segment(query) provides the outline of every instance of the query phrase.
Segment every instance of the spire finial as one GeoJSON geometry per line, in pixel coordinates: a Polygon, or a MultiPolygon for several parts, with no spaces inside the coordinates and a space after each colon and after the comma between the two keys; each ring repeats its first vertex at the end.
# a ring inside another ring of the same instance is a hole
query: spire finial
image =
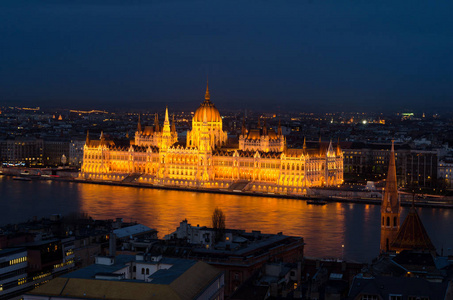
{"type": "Polygon", "coordinates": [[[89,130],[87,130],[86,143],[87,147],[90,143],[89,132],[89,130]]]}
{"type": "Polygon", "coordinates": [[[210,101],[209,85],[209,81],[207,77],[207,85],[206,89],[205,98],[206,101],[210,101]]]}
{"type": "Polygon", "coordinates": [[[168,110],[168,106],[166,106],[165,117],[164,123],[165,122],[169,122],[168,110]]]}

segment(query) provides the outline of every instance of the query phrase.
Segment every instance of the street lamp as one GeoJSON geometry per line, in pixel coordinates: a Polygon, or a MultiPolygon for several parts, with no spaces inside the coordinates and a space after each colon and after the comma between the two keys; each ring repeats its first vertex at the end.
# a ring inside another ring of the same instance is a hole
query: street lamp
{"type": "Polygon", "coordinates": [[[344,244],[342,244],[342,259],[344,262],[344,244]]]}

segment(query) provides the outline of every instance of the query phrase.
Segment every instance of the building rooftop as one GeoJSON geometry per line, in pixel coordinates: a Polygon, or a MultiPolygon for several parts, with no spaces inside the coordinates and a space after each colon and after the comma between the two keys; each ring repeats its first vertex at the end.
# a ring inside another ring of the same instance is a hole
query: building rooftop
{"type": "Polygon", "coordinates": [[[372,295],[379,295],[383,299],[390,299],[390,294],[399,294],[408,296],[429,297],[429,299],[444,299],[447,291],[448,283],[438,283],[430,282],[423,278],[407,277],[392,277],[390,276],[365,278],[357,276],[354,280],[351,286],[348,299],[356,299],[357,296],[361,294],[372,295]]]}
{"type": "MultiPolygon", "coordinates": [[[[121,271],[136,259],[135,255],[120,255],[115,258],[115,262],[111,265],[94,264],[52,280],[48,283],[32,291],[29,295],[58,296],[68,298],[115,299],[193,299],[207,288],[214,280],[222,275],[221,271],[205,263],[192,260],[164,258],[159,263],[167,263],[173,265],[168,269],[161,269],[150,275],[151,282],[146,282],[142,280],[130,279],[122,279],[117,276],[110,279],[108,275],[112,275],[115,272],[121,271]],[[96,279],[96,275],[101,275],[102,279],[96,279]]],[[[153,263],[146,261],[138,261],[144,263],[153,263]]]]}
{"type": "Polygon", "coordinates": [[[0,257],[10,255],[15,253],[19,253],[27,250],[25,249],[27,248],[8,248],[6,249],[0,249],[0,257]]]}
{"type": "Polygon", "coordinates": [[[113,230],[113,232],[118,238],[122,238],[139,234],[145,233],[150,231],[154,231],[154,229],[153,229],[141,224],[136,224],[138,225],[135,225],[118,229],[113,230]]]}
{"type": "Polygon", "coordinates": [[[399,230],[395,239],[391,245],[391,249],[406,250],[417,249],[434,251],[436,250],[429,237],[424,227],[415,207],[412,206],[409,212],[399,230]]]}

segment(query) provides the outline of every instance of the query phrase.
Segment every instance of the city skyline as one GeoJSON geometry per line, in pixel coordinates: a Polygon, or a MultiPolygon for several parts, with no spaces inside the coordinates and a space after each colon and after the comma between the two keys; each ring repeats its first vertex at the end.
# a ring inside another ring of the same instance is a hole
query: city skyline
{"type": "Polygon", "coordinates": [[[24,3],[2,3],[0,23],[3,45],[0,105],[17,105],[87,108],[158,108],[165,104],[182,109],[202,101],[205,79],[209,76],[212,94],[219,108],[256,108],[258,103],[263,109],[287,111],[293,109],[312,111],[353,110],[373,111],[404,110],[435,111],[450,110],[453,93],[450,86],[453,79],[449,55],[452,45],[453,22],[448,15],[451,4],[438,3],[427,5],[411,3],[364,3],[351,1],[346,3],[290,2],[279,4],[267,2],[224,3],[184,2],[135,2],[128,4],[118,1],[107,4],[99,2],[78,2],[28,1],[24,3]]]}

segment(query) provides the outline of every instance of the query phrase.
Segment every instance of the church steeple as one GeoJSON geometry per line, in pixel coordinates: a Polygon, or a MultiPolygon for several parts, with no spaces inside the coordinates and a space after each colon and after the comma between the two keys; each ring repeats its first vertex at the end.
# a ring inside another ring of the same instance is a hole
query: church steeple
{"type": "Polygon", "coordinates": [[[396,162],[395,164],[394,140],[392,143],[389,161],[389,166],[387,174],[387,179],[385,188],[383,201],[382,203],[384,207],[390,207],[393,211],[399,208],[398,192],[397,187],[396,162]]]}
{"type": "Polygon", "coordinates": [[[392,139],[392,144],[389,161],[389,165],[386,184],[381,206],[381,237],[380,250],[383,252],[394,250],[391,246],[397,236],[400,226],[400,215],[401,209],[400,202],[398,198],[397,182],[396,167],[394,147],[394,142],[392,139]]]}

